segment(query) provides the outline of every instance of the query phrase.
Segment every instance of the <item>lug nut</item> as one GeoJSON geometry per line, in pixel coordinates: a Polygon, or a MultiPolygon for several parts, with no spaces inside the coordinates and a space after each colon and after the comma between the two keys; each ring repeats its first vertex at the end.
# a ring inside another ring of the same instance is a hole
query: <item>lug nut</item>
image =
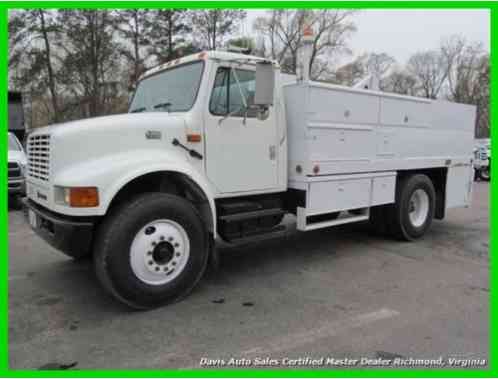
{"type": "Polygon", "coordinates": [[[151,265],[153,264],[153,261],[148,261],[148,264],[151,265]]]}
{"type": "Polygon", "coordinates": [[[158,271],[159,271],[159,267],[156,267],[155,270],[158,271]]]}
{"type": "Polygon", "coordinates": [[[174,246],[175,247],[179,247],[179,243],[175,243],[174,246]]]}
{"type": "Polygon", "coordinates": [[[168,240],[168,241],[172,242],[170,241],[173,241],[173,237],[169,237],[168,240]]]}
{"type": "Polygon", "coordinates": [[[160,240],[163,241],[164,241],[165,237],[164,236],[160,236],[160,240]]]}

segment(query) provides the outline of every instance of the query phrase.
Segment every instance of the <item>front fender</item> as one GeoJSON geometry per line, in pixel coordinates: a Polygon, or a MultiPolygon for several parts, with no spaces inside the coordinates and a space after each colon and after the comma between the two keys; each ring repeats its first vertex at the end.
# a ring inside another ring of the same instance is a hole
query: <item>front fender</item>
{"type": "Polygon", "coordinates": [[[71,208],[60,205],[54,210],[66,214],[85,216],[105,215],[113,198],[126,184],[139,177],[150,173],[164,171],[178,172],[187,176],[201,188],[209,202],[213,218],[213,225],[215,225],[216,213],[213,191],[206,178],[190,163],[186,159],[183,151],[176,152],[169,150],[137,150],[135,151],[106,156],[101,158],[81,163],[58,173],[54,178],[54,185],[66,187],[81,186],[96,186],[99,191],[99,206],[90,208],[71,208]]]}

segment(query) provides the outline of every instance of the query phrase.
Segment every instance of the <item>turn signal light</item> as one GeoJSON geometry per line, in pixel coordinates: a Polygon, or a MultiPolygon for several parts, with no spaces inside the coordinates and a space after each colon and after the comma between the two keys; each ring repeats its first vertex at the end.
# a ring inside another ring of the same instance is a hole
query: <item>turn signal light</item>
{"type": "Polygon", "coordinates": [[[201,134],[195,134],[191,133],[193,134],[187,134],[187,141],[190,142],[201,142],[201,134]]]}
{"type": "Polygon", "coordinates": [[[72,207],[95,207],[99,205],[98,191],[96,187],[74,187],[72,188],[66,188],[65,199],[68,204],[72,207]]]}

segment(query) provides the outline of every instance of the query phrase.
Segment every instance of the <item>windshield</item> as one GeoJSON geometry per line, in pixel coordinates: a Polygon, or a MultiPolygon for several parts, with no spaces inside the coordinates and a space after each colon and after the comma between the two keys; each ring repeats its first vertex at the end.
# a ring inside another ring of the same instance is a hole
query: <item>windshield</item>
{"type": "Polygon", "coordinates": [[[21,149],[20,145],[17,140],[12,134],[8,134],[8,149],[12,151],[21,151],[21,149]]]}
{"type": "Polygon", "coordinates": [[[129,109],[129,113],[140,112],[155,112],[159,111],[174,112],[188,111],[193,105],[195,101],[200,83],[204,64],[202,60],[164,71],[149,77],[141,81],[136,90],[129,109]]]}

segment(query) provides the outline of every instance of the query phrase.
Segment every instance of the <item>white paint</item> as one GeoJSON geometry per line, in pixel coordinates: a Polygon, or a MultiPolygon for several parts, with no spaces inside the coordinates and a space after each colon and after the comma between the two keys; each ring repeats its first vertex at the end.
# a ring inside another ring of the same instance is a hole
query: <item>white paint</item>
{"type": "Polygon", "coordinates": [[[101,216],[106,214],[110,204],[120,189],[134,179],[150,173],[168,171],[185,175],[203,191],[208,200],[216,227],[215,198],[287,191],[287,187],[307,190],[307,207],[301,215],[319,214],[339,210],[368,207],[394,201],[395,175],[400,170],[450,166],[446,196],[448,207],[467,205],[470,200],[471,168],[475,107],[321,83],[296,83],[293,76],[281,75],[277,64],[275,100],[266,119],[231,117],[216,116],[210,113],[209,106],[217,69],[221,66],[255,70],[255,64],[260,58],[225,52],[208,52],[203,55],[195,54],[151,70],[144,77],[202,58],[205,64],[196,99],[190,111],[133,113],[81,120],[39,129],[31,134],[31,138],[45,134],[50,136],[49,176],[47,181],[28,176],[28,197],[58,214],[77,216],[101,216]],[[98,187],[100,205],[90,208],[71,208],[60,201],[58,187],[98,187]],[[176,138],[190,149],[195,149],[203,158],[197,159],[171,141],[176,138]],[[189,143],[186,136],[192,133],[201,134],[201,143],[189,143]],[[160,138],[146,138],[151,132],[160,138]],[[302,166],[302,173],[296,172],[296,165],[302,166]],[[312,169],[319,166],[318,177],[312,169]]]}

